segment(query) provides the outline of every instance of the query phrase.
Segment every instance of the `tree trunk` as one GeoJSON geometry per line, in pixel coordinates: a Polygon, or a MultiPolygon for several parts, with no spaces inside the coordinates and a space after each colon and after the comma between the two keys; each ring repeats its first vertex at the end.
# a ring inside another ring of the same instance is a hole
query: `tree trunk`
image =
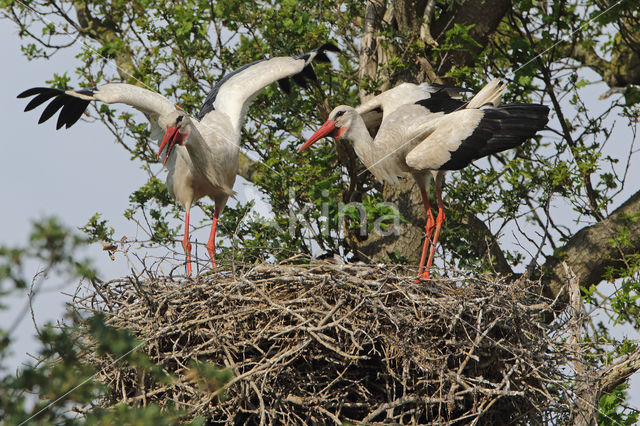
{"type": "Polygon", "coordinates": [[[364,255],[367,259],[380,260],[385,260],[389,258],[403,258],[414,264],[419,263],[421,251],[421,242],[424,237],[424,231],[426,224],[426,218],[419,190],[412,178],[401,179],[399,187],[385,184],[383,190],[383,200],[397,206],[400,214],[407,222],[402,222],[396,227],[397,231],[389,235],[370,234],[368,239],[362,242],[357,249],[360,256],[364,255]]]}
{"type": "MultiPolygon", "coordinates": [[[[640,191],[638,191],[601,222],[584,228],[575,234],[564,246],[556,251],[557,255],[548,258],[543,268],[544,274],[543,279],[549,292],[549,296],[555,298],[562,290],[567,278],[562,263],[566,262],[578,278],[581,286],[587,288],[600,282],[607,269],[623,266],[624,257],[631,254],[637,253],[640,246],[640,191]],[[615,241],[622,235],[626,236],[624,241],[615,241]]],[[[612,278],[616,277],[614,272],[612,278]]],[[[567,297],[564,293],[563,299],[567,297]]]]}
{"type": "MultiPolygon", "coordinates": [[[[376,35],[382,24],[393,24],[405,34],[419,37],[427,32],[436,42],[444,32],[455,24],[467,25],[474,24],[469,34],[479,45],[470,46],[466,52],[448,54],[444,64],[430,64],[427,53],[431,47],[427,44],[424,57],[414,58],[414,63],[421,67],[408,79],[420,82],[427,78],[431,81],[439,81],[433,70],[438,68],[442,73],[454,65],[460,66],[471,65],[475,55],[482,49],[512,4],[505,0],[470,0],[457,3],[431,23],[429,29],[423,24],[430,19],[412,19],[433,7],[426,2],[391,1],[386,8],[384,0],[369,0],[366,9],[365,25],[360,57],[360,81],[380,81],[379,91],[399,84],[404,76],[392,82],[389,75],[381,75],[379,69],[384,69],[395,52],[383,50],[380,36],[376,35]]],[[[563,260],[576,273],[583,287],[599,284],[607,268],[620,266],[624,256],[637,251],[640,243],[640,193],[639,191],[601,222],[581,230],[562,247],[556,250],[557,256],[548,258],[546,264],[542,267],[543,279],[550,297],[555,298],[563,289],[566,279],[562,266],[563,260]],[[612,238],[623,232],[627,235],[627,243],[619,246],[611,243],[612,238]]],[[[390,254],[416,264],[419,260],[426,221],[419,192],[413,180],[409,178],[401,180],[400,186],[383,185],[383,200],[395,204],[406,223],[401,223],[396,234],[383,236],[372,232],[365,241],[359,241],[354,249],[357,255],[368,261],[388,261],[390,254]]],[[[496,273],[513,274],[511,267],[490,231],[479,218],[472,216],[465,221],[477,236],[476,241],[469,244],[479,258],[488,254],[496,273]]],[[[585,65],[590,66],[605,76],[617,65],[601,60],[600,69],[587,61],[585,65]]],[[[635,82],[636,73],[630,71],[625,74],[630,78],[622,83],[635,82]]],[[[580,52],[564,52],[580,61],[580,52]]],[[[637,57],[638,52],[626,47],[631,56],[637,57]]],[[[361,89],[360,95],[363,102],[368,94],[361,89]]],[[[621,83],[619,78],[609,84],[621,83]]],[[[640,34],[631,34],[639,40],[640,34]]]]}
{"type": "MultiPolygon", "coordinates": [[[[431,81],[441,82],[434,72],[432,64],[426,59],[428,51],[432,46],[427,46],[424,57],[414,59],[415,70],[398,76],[393,82],[390,75],[380,73],[379,69],[386,69],[390,58],[395,56],[392,46],[388,52],[382,49],[381,36],[375,36],[382,24],[393,24],[407,37],[418,39],[427,34],[436,38],[455,23],[467,24],[472,21],[477,26],[472,31],[472,36],[482,42],[486,42],[488,36],[494,32],[498,24],[508,9],[510,2],[503,0],[493,0],[488,5],[486,0],[470,0],[458,5],[435,21],[431,27],[425,24],[431,21],[430,16],[423,16],[426,7],[427,13],[433,13],[434,6],[426,1],[393,0],[386,10],[384,0],[369,0],[366,7],[365,22],[360,55],[360,96],[363,103],[369,94],[364,91],[365,81],[379,81],[378,90],[383,91],[403,81],[423,82],[427,78],[431,81]]],[[[401,258],[413,263],[419,262],[426,221],[425,214],[420,195],[412,178],[402,179],[399,186],[383,185],[383,200],[397,205],[400,214],[407,222],[401,223],[397,232],[391,235],[370,234],[366,240],[361,242],[354,248],[358,256],[368,260],[383,261],[393,258],[401,258]]],[[[468,64],[473,61],[472,55],[465,53],[464,57],[456,57],[455,61],[444,64],[444,71],[454,65],[468,64]]],[[[511,270],[505,260],[499,268],[503,273],[511,270]]]]}

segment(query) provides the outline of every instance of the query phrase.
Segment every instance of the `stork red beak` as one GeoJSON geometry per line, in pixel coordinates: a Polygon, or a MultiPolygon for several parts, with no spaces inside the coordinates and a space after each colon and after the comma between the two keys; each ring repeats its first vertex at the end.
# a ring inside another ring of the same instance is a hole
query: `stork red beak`
{"type": "Polygon", "coordinates": [[[327,120],[298,150],[298,153],[306,149],[316,142],[322,138],[326,136],[338,136],[339,132],[336,127],[336,121],[327,120]]]}
{"type": "Polygon", "coordinates": [[[177,127],[168,126],[167,130],[162,140],[158,153],[158,160],[160,156],[166,145],[167,150],[163,165],[165,165],[167,161],[172,150],[176,143],[181,143],[185,136],[180,135],[177,127]]]}

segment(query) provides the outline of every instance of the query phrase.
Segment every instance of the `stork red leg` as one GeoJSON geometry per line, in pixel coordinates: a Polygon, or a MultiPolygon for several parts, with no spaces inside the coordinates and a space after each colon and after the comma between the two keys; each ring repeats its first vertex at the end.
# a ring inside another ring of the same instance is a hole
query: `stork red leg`
{"type": "Polygon", "coordinates": [[[438,179],[436,179],[436,193],[438,205],[438,215],[436,219],[436,226],[430,251],[428,261],[427,261],[425,273],[422,277],[428,279],[429,275],[430,268],[432,264],[435,252],[435,249],[442,226],[446,218],[442,198],[442,190],[441,185],[438,179]]]}
{"type": "Polygon", "coordinates": [[[214,217],[212,223],[209,241],[206,246],[210,257],[212,262],[212,267],[214,270],[217,266],[215,260],[215,237],[217,225],[218,224],[219,212],[217,206],[214,213],[214,217]]]}
{"type": "Polygon", "coordinates": [[[426,228],[426,234],[424,242],[422,251],[421,258],[418,270],[418,276],[426,277],[426,279],[429,279],[429,270],[427,269],[423,271],[427,255],[427,251],[435,225],[435,221],[432,213],[430,204],[427,193],[425,189],[421,189],[421,194],[425,211],[427,219],[426,228]]]}
{"type": "Polygon", "coordinates": [[[185,253],[186,257],[186,261],[187,275],[191,275],[191,255],[190,257],[191,249],[191,244],[189,241],[189,209],[186,209],[185,220],[185,227],[183,243],[182,243],[185,253]]]}

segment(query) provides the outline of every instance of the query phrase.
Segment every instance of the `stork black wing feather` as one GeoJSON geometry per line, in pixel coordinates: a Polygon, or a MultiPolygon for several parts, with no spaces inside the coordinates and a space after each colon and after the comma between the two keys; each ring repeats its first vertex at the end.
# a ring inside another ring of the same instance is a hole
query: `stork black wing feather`
{"type": "Polygon", "coordinates": [[[300,86],[306,88],[308,88],[307,80],[303,73],[301,72],[302,73],[294,74],[292,77],[293,81],[300,86]]]}
{"type": "Polygon", "coordinates": [[[444,91],[451,95],[453,94],[457,95],[461,92],[473,92],[473,90],[457,86],[441,84],[437,83],[430,83],[431,86],[438,89],[440,91],[444,91]]]}
{"type": "Polygon", "coordinates": [[[463,108],[466,106],[467,102],[458,99],[452,98],[448,92],[443,90],[439,90],[436,92],[431,94],[429,98],[418,101],[415,103],[428,109],[432,113],[441,112],[450,113],[463,108]]]}
{"type": "Polygon", "coordinates": [[[54,115],[58,110],[64,106],[66,97],[64,95],[60,95],[52,100],[47,106],[44,110],[38,122],[40,124],[46,121],[54,115]]]}
{"type": "Polygon", "coordinates": [[[315,60],[318,62],[328,63],[330,62],[330,58],[323,52],[321,51],[316,55],[315,60]]]}
{"type": "Polygon", "coordinates": [[[304,75],[308,80],[313,81],[317,81],[317,76],[312,66],[310,64],[303,68],[301,74],[304,75]]]}
{"type": "Polygon", "coordinates": [[[59,95],[63,91],[55,89],[51,91],[42,91],[29,102],[26,106],[24,110],[26,112],[31,110],[39,106],[53,97],[59,95]]]}
{"type": "Polygon", "coordinates": [[[341,51],[333,42],[327,42],[320,46],[321,47],[316,48],[311,51],[294,57],[296,59],[302,59],[306,60],[310,57],[312,53],[316,54],[314,60],[320,62],[330,62],[329,58],[325,52],[331,52],[340,53],[341,51]]]}
{"type": "Polygon", "coordinates": [[[279,86],[281,90],[287,94],[290,94],[291,92],[291,85],[290,81],[288,77],[287,77],[277,81],[279,86]]]}
{"type": "Polygon", "coordinates": [[[62,109],[57,120],[56,129],[60,129],[65,124],[67,129],[77,122],[84,112],[89,104],[90,101],[77,98],[72,96],[68,96],[62,109]]]}
{"type": "Polygon", "coordinates": [[[527,140],[535,136],[538,131],[544,128],[548,120],[549,109],[546,105],[532,104],[512,104],[494,108],[483,108],[484,115],[470,136],[463,140],[455,151],[452,151],[450,160],[441,166],[440,170],[458,170],[466,166],[474,160],[519,146],[527,140]]]}
{"type": "Polygon", "coordinates": [[[339,47],[337,46],[332,42],[326,42],[318,48],[316,49],[320,52],[330,51],[331,52],[340,53],[341,51],[339,47]]]}
{"type": "MultiPolygon", "coordinates": [[[[44,110],[39,119],[38,124],[43,123],[53,116],[56,112],[62,108],[56,124],[56,129],[60,129],[63,126],[70,127],[78,121],[89,104],[90,100],[80,98],[73,94],[69,94],[64,90],[54,88],[42,87],[36,87],[24,91],[18,95],[18,99],[36,95],[27,105],[24,111],[29,111],[54,98],[44,110]]],[[[73,92],[82,95],[93,96],[96,89],[83,89],[73,92]]]]}
{"type": "Polygon", "coordinates": [[[471,135],[461,142],[457,150],[451,153],[451,159],[440,167],[441,170],[457,170],[462,169],[478,157],[484,141],[488,140],[491,136],[491,132],[489,129],[482,127],[478,127],[471,135]]]}
{"type": "MultiPolygon", "coordinates": [[[[293,81],[301,87],[308,88],[308,81],[317,82],[317,76],[311,64],[306,65],[299,73],[292,76],[293,81]]],[[[317,55],[315,59],[319,58],[317,55]]]]}
{"type": "MultiPolygon", "coordinates": [[[[243,66],[225,75],[212,89],[206,97],[198,114],[197,119],[202,120],[206,114],[214,110],[214,103],[221,87],[233,76],[258,63],[267,59],[262,59],[243,66]]],[[[341,51],[334,43],[328,42],[309,52],[297,56],[293,56],[294,59],[302,59],[306,61],[315,53],[313,60],[320,62],[329,62],[330,60],[325,53],[326,51],[337,52],[341,51]]],[[[316,74],[308,63],[300,73],[291,76],[291,79],[297,84],[305,88],[308,88],[308,80],[316,80],[316,74]]],[[[285,93],[289,93],[291,87],[289,79],[284,78],[277,81],[280,87],[285,93]]]]}
{"type": "Polygon", "coordinates": [[[24,98],[43,93],[58,93],[62,91],[59,89],[52,88],[46,87],[34,87],[36,88],[31,88],[24,91],[17,95],[17,98],[24,98]]]}
{"type": "Polygon", "coordinates": [[[262,59],[244,65],[224,75],[224,77],[218,81],[207,95],[204,101],[200,111],[197,116],[198,120],[202,120],[205,115],[215,109],[213,105],[217,97],[218,93],[220,89],[229,79],[235,75],[256,64],[265,60],[266,59],[262,59]]]}
{"type": "Polygon", "coordinates": [[[77,108],[73,110],[73,113],[69,115],[69,117],[66,122],[66,128],[70,127],[77,122],[85,111],[88,106],[90,102],[88,101],[81,100],[78,102],[78,106],[77,108]]]}

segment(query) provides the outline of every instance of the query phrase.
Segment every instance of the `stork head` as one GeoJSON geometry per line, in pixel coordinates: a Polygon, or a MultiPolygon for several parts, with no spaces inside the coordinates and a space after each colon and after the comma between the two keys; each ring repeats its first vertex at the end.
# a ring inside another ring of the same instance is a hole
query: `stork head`
{"type": "Polygon", "coordinates": [[[331,136],[337,139],[343,138],[347,138],[349,130],[354,120],[358,114],[354,108],[345,105],[341,105],[333,109],[329,115],[328,120],[297,150],[300,152],[308,148],[317,141],[326,136],[331,136]]]}
{"type": "Polygon", "coordinates": [[[164,116],[159,121],[159,125],[168,127],[167,129],[161,143],[158,153],[158,157],[159,159],[166,145],[167,150],[163,165],[166,164],[170,154],[176,144],[182,145],[189,135],[191,128],[191,120],[187,114],[180,110],[176,110],[164,116]]]}

